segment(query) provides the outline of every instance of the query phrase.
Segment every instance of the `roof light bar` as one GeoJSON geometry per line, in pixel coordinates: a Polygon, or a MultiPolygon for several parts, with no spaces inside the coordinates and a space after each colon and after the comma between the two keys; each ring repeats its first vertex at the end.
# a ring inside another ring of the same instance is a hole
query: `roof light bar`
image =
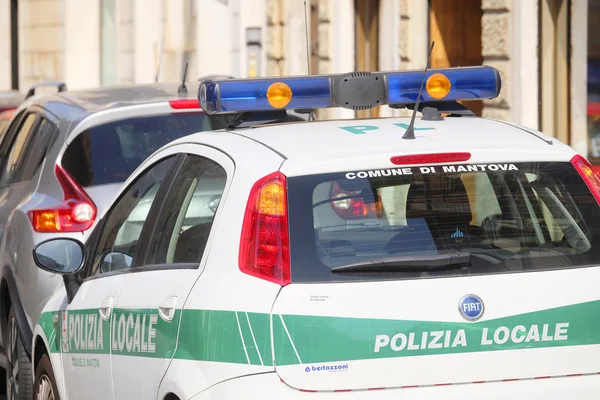
{"type": "MultiPolygon", "coordinates": [[[[266,111],[280,109],[312,109],[338,107],[356,110],[365,110],[381,105],[410,105],[416,102],[424,72],[417,70],[395,72],[357,72],[342,74],[263,78],[211,80],[205,80],[200,84],[198,96],[201,108],[209,114],[222,113],[234,113],[250,111],[266,111]]],[[[491,99],[498,96],[501,88],[501,79],[497,70],[488,66],[430,69],[426,74],[426,85],[421,97],[421,102],[491,99]]]]}
{"type": "Polygon", "coordinates": [[[201,107],[209,114],[248,111],[264,111],[280,109],[299,109],[326,108],[331,106],[331,89],[329,77],[324,76],[314,76],[310,77],[285,77],[273,79],[231,79],[215,81],[207,80],[201,83],[199,91],[199,99],[201,107]]]}
{"type": "MultiPolygon", "coordinates": [[[[497,97],[501,88],[500,76],[497,70],[491,67],[484,66],[482,67],[468,67],[441,69],[430,69],[425,76],[425,89],[422,94],[421,102],[475,100],[488,99],[497,97]]],[[[389,104],[415,104],[424,74],[420,71],[408,71],[387,74],[388,100],[389,104]]]]}

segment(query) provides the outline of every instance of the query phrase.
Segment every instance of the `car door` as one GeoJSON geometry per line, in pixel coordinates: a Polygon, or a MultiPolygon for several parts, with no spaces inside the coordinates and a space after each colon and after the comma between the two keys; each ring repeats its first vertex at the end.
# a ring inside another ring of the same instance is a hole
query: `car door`
{"type": "Polygon", "coordinates": [[[121,337],[115,336],[115,324],[119,322],[113,316],[112,309],[115,301],[128,276],[128,269],[138,261],[138,257],[143,256],[144,252],[140,251],[140,240],[144,224],[152,222],[152,206],[165,198],[166,186],[174,167],[178,164],[178,156],[172,155],[157,162],[143,172],[124,190],[93,231],[86,250],[86,263],[80,277],[81,283],[72,301],[66,307],[61,316],[62,324],[62,359],[67,397],[74,399],[112,399],[111,370],[111,352],[116,349],[111,345],[121,337]],[[134,218],[135,224],[128,224],[134,218]]]}
{"type": "MultiPolygon", "coordinates": [[[[58,120],[52,115],[39,113],[35,128],[23,140],[23,144],[19,143],[23,135],[19,134],[7,161],[5,172],[0,179],[0,185],[5,188],[6,200],[0,207],[0,213],[3,223],[12,219],[13,222],[4,234],[5,238],[5,257],[4,262],[14,267],[14,276],[20,301],[27,312],[32,314],[28,316],[34,320],[39,316],[33,310],[39,311],[45,299],[35,296],[28,296],[27,292],[32,290],[31,283],[36,281],[39,272],[34,268],[18,267],[24,265],[22,259],[26,260],[25,255],[31,254],[32,237],[23,235],[30,235],[32,229],[27,229],[29,225],[24,225],[24,219],[17,220],[13,218],[15,210],[27,199],[31,199],[33,204],[38,199],[35,192],[41,175],[39,172],[46,156],[47,151],[59,135],[58,126],[58,120]]],[[[56,280],[57,285],[60,280],[56,280]]],[[[27,220],[27,224],[31,223],[27,220]]]]}
{"type": "MultiPolygon", "coordinates": [[[[234,169],[233,162],[225,154],[213,149],[202,149],[202,155],[188,154],[170,189],[169,194],[155,224],[147,226],[148,232],[144,232],[143,247],[148,249],[146,258],[142,264],[134,266],[115,302],[113,314],[113,322],[118,340],[113,345],[112,361],[114,393],[115,398],[156,399],[159,386],[167,370],[177,346],[181,311],[188,295],[203,269],[203,256],[208,253],[211,229],[220,200],[228,188],[234,169]],[[142,371],[135,380],[131,378],[131,371],[142,371]]],[[[196,148],[202,148],[197,145],[187,145],[196,148]]]]}

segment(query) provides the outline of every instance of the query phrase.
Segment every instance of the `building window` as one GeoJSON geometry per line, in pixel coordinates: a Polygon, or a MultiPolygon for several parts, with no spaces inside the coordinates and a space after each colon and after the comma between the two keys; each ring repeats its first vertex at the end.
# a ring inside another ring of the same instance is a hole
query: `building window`
{"type": "Polygon", "coordinates": [[[588,133],[589,141],[588,145],[589,153],[588,158],[596,165],[600,164],[600,37],[596,31],[600,18],[600,2],[596,1],[588,1],[588,27],[587,70],[587,102],[588,133]]]}
{"type": "Polygon", "coordinates": [[[101,85],[115,85],[117,82],[117,42],[116,9],[116,0],[102,0],[101,13],[101,85]]]}

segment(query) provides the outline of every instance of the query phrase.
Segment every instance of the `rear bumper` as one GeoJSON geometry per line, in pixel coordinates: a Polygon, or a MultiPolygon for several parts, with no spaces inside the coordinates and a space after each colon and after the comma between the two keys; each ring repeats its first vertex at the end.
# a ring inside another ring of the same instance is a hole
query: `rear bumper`
{"type": "Polygon", "coordinates": [[[343,392],[338,393],[324,392],[320,393],[308,392],[301,392],[288,386],[281,381],[276,373],[267,373],[233,379],[214,386],[207,390],[194,396],[191,400],[217,400],[233,398],[265,399],[284,399],[288,400],[303,399],[339,398],[341,400],[365,400],[370,399],[389,400],[402,398],[404,400],[427,399],[482,399],[491,400],[509,399],[513,400],[524,399],[575,399],[580,400],[597,399],[600,391],[600,375],[594,375],[536,380],[531,380],[432,387],[343,392]]]}

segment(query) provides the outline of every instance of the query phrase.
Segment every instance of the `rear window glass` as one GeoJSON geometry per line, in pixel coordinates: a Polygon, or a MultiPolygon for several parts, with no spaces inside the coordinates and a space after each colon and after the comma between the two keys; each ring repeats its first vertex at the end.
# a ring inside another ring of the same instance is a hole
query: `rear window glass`
{"type": "Polygon", "coordinates": [[[150,155],[164,145],[181,137],[198,132],[224,128],[233,116],[211,116],[201,113],[179,113],[173,114],[125,119],[94,127],[79,134],[68,147],[62,159],[62,165],[80,186],[84,187],[123,182],[150,155]]]}
{"type": "Polygon", "coordinates": [[[600,243],[600,207],[575,168],[568,163],[528,163],[419,167],[313,175],[288,178],[288,193],[292,281],[299,282],[417,278],[557,269],[600,264],[598,250],[600,243]]]}

